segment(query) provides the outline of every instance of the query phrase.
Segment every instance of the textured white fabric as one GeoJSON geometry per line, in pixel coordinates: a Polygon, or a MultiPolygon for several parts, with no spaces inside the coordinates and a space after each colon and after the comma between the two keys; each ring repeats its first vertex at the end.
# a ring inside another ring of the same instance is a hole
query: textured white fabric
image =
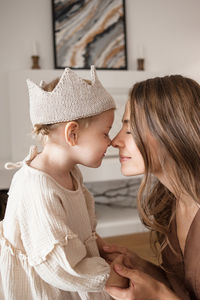
{"type": "Polygon", "coordinates": [[[62,187],[51,177],[45,173],[30,167],[24,162],[20,170],[15,173],[10,189],[5,218],[0,224],[0,290],[3,295],[0,300],[64,300],[62,299],[75,300],[81,299],[88,300],[92,299],[99,300],[107,300],[111,298],[103,291],[104,285],[109,275],[110,269],[108,264],[100,257],[95,238],[95,228],[96,224],[93,197],[85,187],[82,182],[82,177],[78,168],[74,168],[72,175],[77,187],[76,191],[70,191],[62,187]]]}
{"type": "Polygon", "coordinates": [[[38,124],[50,124],[74,120],[96,115],[108,110],[115,108],[115,103],[111,95],[107,92],[98,79],[96,73],[94,66],[91,66],[91,85],[81,78],[74,72],[68,68],[65,69],[58,83],[52,92],[42,90],[43,80],[40,86],[27,79],[30,103],[30,116],[33,125],[38,124]]]}

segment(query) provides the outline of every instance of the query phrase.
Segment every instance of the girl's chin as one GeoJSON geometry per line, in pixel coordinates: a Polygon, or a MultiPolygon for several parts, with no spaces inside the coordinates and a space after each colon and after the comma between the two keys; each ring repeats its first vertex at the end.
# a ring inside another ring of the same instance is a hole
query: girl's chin
{"type": "Polygon", "coordinates": [[[91,164],[89,167],[93,168],[97,168],[101,166],[102,162],[102,159],[98,161],[91,164]]]}

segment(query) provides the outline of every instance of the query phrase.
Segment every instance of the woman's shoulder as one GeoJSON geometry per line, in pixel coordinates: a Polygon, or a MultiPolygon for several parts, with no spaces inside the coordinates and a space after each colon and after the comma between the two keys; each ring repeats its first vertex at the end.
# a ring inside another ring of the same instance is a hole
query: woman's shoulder
{"type": "Polygon", "coordinates": [[[198,275],[200,279],[200,244],[199,240],[200,232],[200,208],[199,208],[196,214],[190,227],[186,241],[184,256],[185,267],[188,269],[189,273],[194,272],[194,269],[198,269],[198,275]]]}

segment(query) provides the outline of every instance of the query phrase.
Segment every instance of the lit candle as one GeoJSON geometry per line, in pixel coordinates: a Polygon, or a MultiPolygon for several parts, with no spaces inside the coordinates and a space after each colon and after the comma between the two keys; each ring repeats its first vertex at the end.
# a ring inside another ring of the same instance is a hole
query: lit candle
{"type": "Polygon", "coordinates": [[[38,56],[38,52],[37,45],[36,41],[33,42],[33,47],[32,52],[33,50],[33,56],[38,56]]]}

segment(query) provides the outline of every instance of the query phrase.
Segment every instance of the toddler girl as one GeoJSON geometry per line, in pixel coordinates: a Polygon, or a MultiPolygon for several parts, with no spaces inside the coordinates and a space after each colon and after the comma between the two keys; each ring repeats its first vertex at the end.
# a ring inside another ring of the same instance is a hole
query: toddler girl
{"type": "Polygon", "coordinates": [[[104,259],[100,257],[97,243],[101,245],[102,241],[95,233],[95,218],[93,198],[83,184],[82,176],[76,164],[95,168],[100,166],[103,158],[110,143],[109,132],[113,123],[115,104],[112,98],[103,87],[97,77],[94,66],[91,66],[92,82],[81,79],[70,68],[66,68],[60,79],[47,86],[43,81],[40,87],[27,79],[30,101],[30,116],[35,132],[44,136],[42,153],[38,153],[37,148],[33,146],[24,161],[16,164],[8,163],[7,168],[21,167],[13,178],[9,192],[9,196],[4,220],[0,224],[0,275],[3,299],[12,300],[26,300],[97,299],[102,300],[111,298],[102,290],[110,272],[109,266],[104,259]]]}

